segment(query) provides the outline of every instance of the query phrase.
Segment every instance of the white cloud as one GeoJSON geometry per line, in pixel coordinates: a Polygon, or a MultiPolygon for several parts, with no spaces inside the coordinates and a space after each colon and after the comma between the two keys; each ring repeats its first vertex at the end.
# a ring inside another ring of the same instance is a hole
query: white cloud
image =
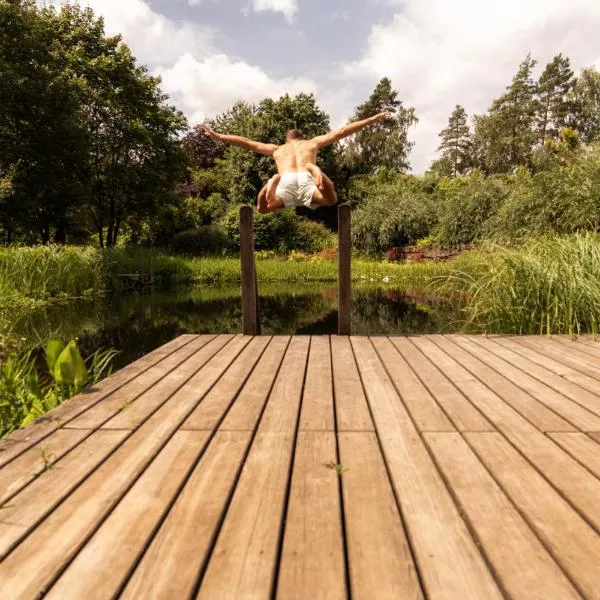
{"type": "Polygon", "coordinates": [[[399,11],[390,23],[373,26],[362,59],[346,65],[344,73],[348,81],[362,82],[366,76],[374,84],[379,77],[389,76],[406,104],[415,107],[421,122],[413,132],[416,145],[410,158],[415,172],[425,171],[436,154],[439,131],[444,128],[455,104],[462,104],[470,114],[485,112],[494,98],[501,94],[528,51],[541,62],[541,67],[560,51],[569,57],[576,69],[600,62],[594,58],[598,51],[598,32],[600,28],[600,1],[592,0],[454,0],[392,0],[391,4],[399,5],[399,11]]]}
{"type": "MultiPolygon", "coordinates": [[[[316,92],[316,85],[312,79],[303,77],[279,78],[272,77],[259,67],[217,52],[214,48],[214,32],[187,21],[176,23],[157,13],[144,0],[87,0],[87,5],[91,6],[97,15],[104,17],[107,33],[111,34],[120,33],[140,61],[149,65],[153,73],[162,77],[164,91],[169,94],[173,103],[186,114],[192,123],[202,121],[206,118],[215,116],[231,107],[237,100],[258,101],[266,97],[277,97],[286,93],[316,92]]],[[[270,4],[285,9],[290,2],[278,2],[274,0],[270,4]]],[[[52,0],[52,4],[59,5],[66,0],[52,0]]]]}
{"type": "Polygon", "coordinates": [[[270,11],[277,12],[281,12],[290,23],[293,19],[298,9],[297,0],[252,0],[252,7],[254,11],[259,12],[270,11]]]}
{"type": "MultiPolygon", "coordinates": [[[[165,65],[173,62],[186,52],[193,52],[197,54],[206,54],[213,51],[214,36],[215,32],[209,28],[199,26],[188,21],[175,22],[152,10],[148,4],[142,0],[82,0],[81,4],[92,8],[97,15],[104,17],[107,34],[122,34],[125,42],[132,48],[137,58],[143,63],[154,65],[165,65]]],[[[58,6],[66,0],[52,0],[51,4],[58,6]]]]}
{"type": "Polygon", "coordinates": [[[278,97],[286,93],[293,95],[302,92],[316,92],[316,84],[308,78],[272,78],[261,69],[241,61],[236,61],[223,54],[213,55],[200,60],[189,54],[184,54],[172,67],[157,70],[163,80],[163,88],[189,117],[192,123],[200,122],[208,117],[212,117],[228,109],[237,99],[252,102],[261,100],[267,97],[278,97]]]}

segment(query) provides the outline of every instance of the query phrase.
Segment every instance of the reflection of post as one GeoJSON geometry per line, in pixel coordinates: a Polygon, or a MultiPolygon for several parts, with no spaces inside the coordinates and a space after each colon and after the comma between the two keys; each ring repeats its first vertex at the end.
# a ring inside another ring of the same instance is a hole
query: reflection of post
{"type": "Polygon", "coordinates": [[[242,206],[240,209],[240,236],[242,303],[242,330],[244,335],[260,335],[260,328],[258,304],[258,294],[254,252],[253,227],[253,209],[249,206],[242,206]]]}
{"type": "Polygon", "coordinates": [[[352,304],[351,293],[351,210],[349,204],[343,204],[338,207],[338,229],[339,241],[338,254],[339,258],[338,289],[338,335],[351,335],[351,306],[352,304]]]}

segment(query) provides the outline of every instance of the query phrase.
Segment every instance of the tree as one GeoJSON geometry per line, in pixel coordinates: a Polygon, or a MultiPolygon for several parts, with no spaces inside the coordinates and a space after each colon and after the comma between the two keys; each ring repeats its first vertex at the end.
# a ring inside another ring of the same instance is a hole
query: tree
{"type": "Polygon", "coordinates": [[[74,204],[78,188],[79,167],[85,159],[86,148],[81,135],[80,114],[77,98],[77,82],[73,80],[69,71],[66,56],[56,39],[55,14],[51,9],[38,10],[33,1],[0,2],[0,89],[0,172],[11,170],[12,193],[4,199],[7,204],[18,208],[17,215],[5,218],[3,224],[8,239],[12,239],[16,229],[37,230],[43,242],[48,242],[54,228],[56,241],[64,241],[69,211],[74,204]]]}
{"type": "Polygon", "coordinates": [[[557,139],[560,133],[566,126],[570,109],[568,96],[575,82],[574,74],[571,68],[569,59],[559,54],[547,65],[539,79],[536,92],[538,106],[537,110],[536,121],[539,142],[543,144],[546,137],[557,139]]]}
{"type": "MultiPolygon", "coordinates": [[[[283,143],[288,129],[300,129],[307,138],[323,134],[329,131],[329,117],[316,103],[315,95],[302,93],[293,97],[286,95],[276,100],[266,99],[255,105],[242,102],[236,103],[230,110],[214,119],[212,123],[216,130],[226,133],[243,136],[266,143],[283,143]]],[[[274,172],[275,166],[271,158],[251,153],[234,146],[228,146],[222,159],[216,159],[216,167],[224,179],[224,184],[230,201],[244,203],[254,203],[259,191],[274,172]]],[[[328,148],[319,153],[319,164],[331,176],[335,174],[335,161],[332,149],[328,148]]]]}
{"type": "Polygon", "coordinates": [[[531,162],[531,154],[537,135],[534,126],[536,111],[535,84],[532,78],[532,72],[536,62],[529,54],[520,65],[506,93],[493,102],[488,115],[475,117],[475,145],[483,163],[481,165],[487,173],[508,172],[518,166],[529,166],[531,162]]]}
{"type": "Polygon", "coordinates": [[[569,126],[578,131],[581,141],[586,144],[598,139],[600,136],[600,72],[592,68],[587,68],[582,71],[569,95],[570,107],[572,112],[567,119],[569,126]]]}
{"type": "Polygon", "coordinates": [[[441,153],[441,160],[438,164],[438,171],[442,172],[449,169],[450,175],[454,177],[468,173],[472,165],[472,139],[469,127],[467,121],[467,115],[464,108],[457,104],[449,119],[448,125],[439,135],[441,142],[438,149],[441,153]]]}
{"type": "Polygon", "coordinates": [[[356,108],[352,121],[363,119],[385,111],[392,113],[392,117],[384,119],[377,123],[358,132],[348,142],[343,155],[343,161],[346,165],[351,175],[372,174],[383,168],[397,172],[406,172],[410,168],[408,157],[413,144],[408,139],[408,129],[418,122],[414,108],[404,108],[402,101],[398,97],[398,92],[392,88],[390,79],[385,77],[378,84],[368,99],[356,108]]]}

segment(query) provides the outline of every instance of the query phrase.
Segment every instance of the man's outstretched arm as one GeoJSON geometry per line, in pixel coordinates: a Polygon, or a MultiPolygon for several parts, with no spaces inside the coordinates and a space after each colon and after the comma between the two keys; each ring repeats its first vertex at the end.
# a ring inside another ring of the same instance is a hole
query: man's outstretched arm
{"type": "Polygon", "coordinates": [[[391,113],[383,112],[371,117],[351,123],[339,129],[330,132],[324,135],[313,138],[319,148],[323,148],[332,144],[355,133],[365,127],[381,120],[384,118],[392,116],[391,113]]]}
{"type": "Polygon", "coordinates": [[[240,136],[220,134],[216,132],[206,125],[201,125],[200,127],[211,139],[235,145],[256,153],[265,155],[272,156],[278,146],[274,144],[267,144],[259,142],[240,136]]]}

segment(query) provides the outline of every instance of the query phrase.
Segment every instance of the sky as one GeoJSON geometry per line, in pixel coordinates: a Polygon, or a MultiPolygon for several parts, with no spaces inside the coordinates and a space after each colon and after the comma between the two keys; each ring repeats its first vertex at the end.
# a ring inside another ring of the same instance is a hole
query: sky
{"type": "MultiPolygon", "coordinates": [[[[410,131],[410,139],[416,143],[409,158],[413,173],[423,173],[437,155],[438,137],[455,105],[462,104],[469,115],[485,113],[493,99],[501,95],[528,51],[539,61],[538,72],[559,52],[569,57],[576,72],[587,66],[600,67],[600,0],[338,0],[79,0],[105,18],[107,34],[120,33],[140,61],[163,78],[163,90],[169,94],[172,102],[187,115],[192,125],[226,111],[236,100],[259,101],[263,98],[303,92],[314,93],[320,106],[330,115],[332,128],[342,126],[352,115],[356,106],[366,99],[383,76],[389,77],[405,106],[414,106],[420,123],[410,131]]],[[[55,5],[63,0],[49,0],[55,5]]]]}

